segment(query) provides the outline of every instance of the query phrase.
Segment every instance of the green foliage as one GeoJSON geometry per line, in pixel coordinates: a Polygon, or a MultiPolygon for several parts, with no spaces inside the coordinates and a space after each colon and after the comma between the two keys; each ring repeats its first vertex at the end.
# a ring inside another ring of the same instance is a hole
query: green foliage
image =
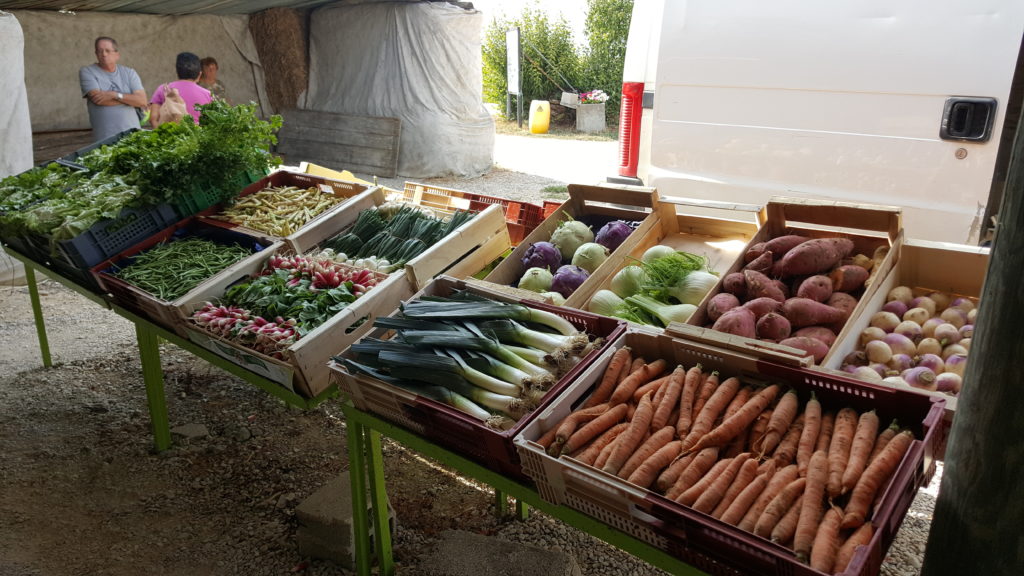
{"type": "Polygon", "coordinates": [[[609,120],[617,121],[620,102],[623,68],[630,22],[633,4],[633,0],[588,0],[588,11],[585,23],[585,29],[588,40],[588,52],[586,58],[586,66],[587,90],[601,89],[610,96],[606,104],[606,112],[609,120]]]}

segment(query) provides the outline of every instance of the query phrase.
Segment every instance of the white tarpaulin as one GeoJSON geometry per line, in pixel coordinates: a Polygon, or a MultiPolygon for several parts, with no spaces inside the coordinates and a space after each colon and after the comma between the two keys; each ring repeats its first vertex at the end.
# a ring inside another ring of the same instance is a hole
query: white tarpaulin
{"type": "Polygon", "coordinates": [[[32,131],[49,131],[85,129],[90,128],[86,105],[81,96],[78,72],[81,67],[95,62],[94,41],[97,36],[111,36],[118,42],[121,55],[119,64],[134,68],[139,75],[149,97],[160,84],[176,80],[175,59],[178,53],[188,51],[201,57],[213,56],[219,63],[218,80],[225,85],[229,100],[234,104],[255,101],[261,105],[263,114],[273,113],[266,95],[262,69],[255,45],[248,28],[249,15],[218,16],[214,15],[165,16],[158,15],[85,12],[65,13],[53,11],[13,11],[25,32],[24,62],[28,72],[25,81],[31,104],[32,131]]]}
{"type": "MultiPolygon", "coordinates": [[[[19,173],[31,168],[33,163],[32,133],[30,124],[28,102],[25,83],[24,48],[24,36],[20,25],[13,15],[0,11],[0,178],[19,173]]],[[[23,284],[24,273],[22,265],[0,249],[0,285],[23,284]]]]}
{"type": "Polygon", "coordinates": [[[476,176],[489,171],[493,163],[494,123],[482,102],[481,41],[482,13],[446,3],[424,2],[376,2],[349,6],[339,5],[319,8],[312,14],[310,28],[310,74],[305,109],[354,115],[396,117],[402,120],[398,167],[399,175],[418,178],[452,175],[476,176]]]}

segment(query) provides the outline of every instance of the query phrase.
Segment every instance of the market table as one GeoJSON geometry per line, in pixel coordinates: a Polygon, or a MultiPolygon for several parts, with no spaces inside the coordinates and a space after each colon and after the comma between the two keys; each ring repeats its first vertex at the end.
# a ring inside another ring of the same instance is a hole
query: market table
{"type": "Polygon", "coordinates": [[[73,280],[39,264],[6,245],[5,252],[23,263],[44,367],[51,367],[52,363],[41,304],[36,283],[35,269],[40,268],[46,275],[97,304],[111,310],[134,324],[141,362],[155,449],[160,452],[171,447],[171,438],[165,396],[159,346],[161,340],[169,342],[259,388],[293,406],[304,409],[312,408],[338,393],[335,387],[329,387],[313,399],[308,399],[286,389],[277,383],[243,368],[153,323],[89,290],[73,280]]]}
{"type": "Polygon", "coordinates": [[[380,576],[391,576],[395,573],[390,532],[385,528],[388,524],[388,504],[383,466],[381,435],[386,436],[423,455],[431,458],[467,477],[495,488],[497,514],[507,514],[507,495],[516,499],[516,517],[525,518],[530,506],[639,558],[658,568],[675,575],[702,575],[707,574],[650,545],[576,510],[543,501],[533,488],[490,470],[460,455],[439,446],[403,428],[360,410],[347,401],[341,404],[346,421],[357,574],[363,576],[371,575],[372,557],[369,518],[373,515],[373,542],[377,543],[376,554],[380,576]]]}

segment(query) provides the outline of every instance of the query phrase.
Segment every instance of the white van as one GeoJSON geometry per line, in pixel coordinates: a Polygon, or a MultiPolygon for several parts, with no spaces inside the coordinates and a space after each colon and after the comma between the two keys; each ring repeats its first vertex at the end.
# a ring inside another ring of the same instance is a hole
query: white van
{"type": "Polygon", "coordinates": [[[969,244],[984,242],[992,216],[998,212],[1014,132],[1020,120],[1024,77],[1020,47],[1024,31],[1024,2],[1014,0],[912,0],[813,2],[789,0],[637,0],[634,5],[624,70],[619,175],[610,181],[658,187],[659,194],[761,205],[773,194],[903,206],[908,237],[969,244]]]}

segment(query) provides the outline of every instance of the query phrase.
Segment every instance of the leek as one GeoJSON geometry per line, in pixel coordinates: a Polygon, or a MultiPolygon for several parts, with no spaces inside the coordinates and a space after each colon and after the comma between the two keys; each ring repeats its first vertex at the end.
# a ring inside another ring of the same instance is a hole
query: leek
{"type": "Polygon", "coordinates": [[[412,368],[420,370],[421,375],[415,379],[425,380],[443,386],[447,385],[446,379],[457,375],[472,384],[496,393],[508,396],[519,397],[522,391],[520,387],[515,384],[498,379],[471,368],[466,363],[451,357],[425,353],[412,353],[385,351],[381,351],[378,356],[380,363],[392,369],[396,367],[412,368]]]}
{"type": "Polygon", "coordinates": [[[365,365],[357,363],[348,359],[338,358],[350,369],[364,374],[391,385],[455,408],[481,421],[489,424],[493,419],[492,414],[464,396],[442,386],[430,385],[391,376],[365,365]]]}
{"type": "Polygon", "coordinates": [[[404,304],[403,311],[404,315],[411,318],[481,319],[506,319],[537,323],[549,327],[566,336],[570,336],[578,332],[572,324],[557,314],[519,304],[510,304],[493,301],[427,301],[422,299],[404,304]]]}
{"type": "Polygon", "coordinates": [[[516,421],[533,408],[520,398],[492,392],[474,385],[458,375],[451,373],[431,372],[416,366],[391,366],[390,373],[395,377],[406,379],[419,379],[446,388],[455,394],[463,396],[480,406],[506,415],[516,421]]]}
{"type": "Polygon", "coordinates": [[[547,387],[555,383],[555,378],[550,372],[543,368],[527,361],[502,346],[494,339],[480,336],[472,337],[448,331],[430,331],[411,330],[402,332],[402,339],[412,345],[474,350],[488,353],[503,362],[527,373],[530,378],[524,385],[530,387],[547,387]]]}
{"type": "Polygon", "coordinates": [[[590,342],[586,334],[578,332],[571,336],[566,336],[555,334],[548,334],[529,329],[511,320],[493,320],[482,323],[479,327],[487,333],[493,334],[501,343],[519,344],[542,350],[557,358],[579,352],[590,342]]]}

